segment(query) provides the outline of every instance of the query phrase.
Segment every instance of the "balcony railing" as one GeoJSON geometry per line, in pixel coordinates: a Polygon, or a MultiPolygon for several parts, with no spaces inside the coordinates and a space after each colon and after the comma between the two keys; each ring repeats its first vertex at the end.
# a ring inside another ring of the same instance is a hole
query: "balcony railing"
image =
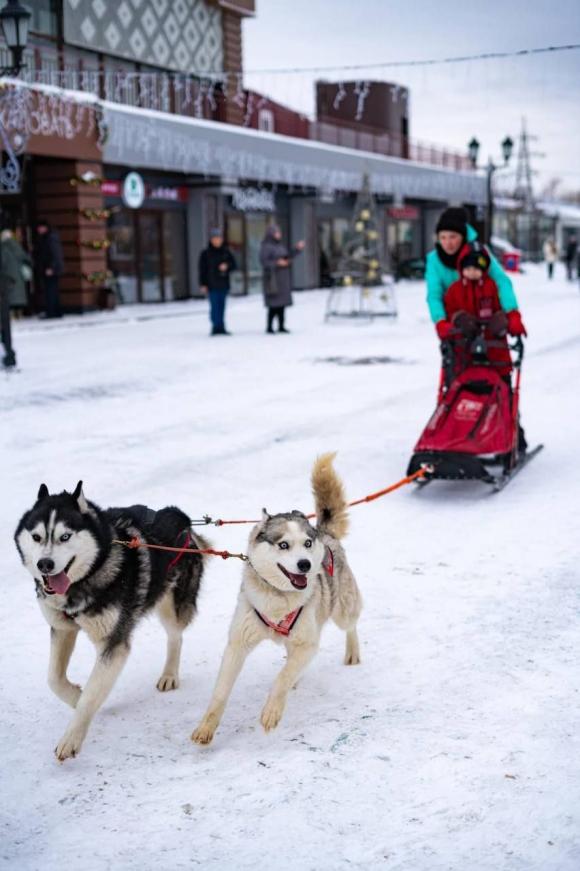
{"type": "MultiPolygon", "coordinates": [[[[25,81],[89,92],[109,101],[148,109],[218,121],[223,120],[224,88],[220,82],[200,79],[187,75],[139,67],[136,63],[108,57],[102,61],[93,53],[67,46],[60,57],[57,48],[30,46],[26,53],[26,67],[20,77],[25,81]]],[[[473,167],[467,155],[456,150],[418,141],[388,133],[379,134],[327,122],[309,121],[306,135],[304,124],[296,124],[296,130],[285,134],[333,145],[404,159],[456,171],[472,171],[473,167]]],[[[228,88],[228,99],[233,99],[241,109],[246,125],[254,126],[246,92],[241,88],[241,78],[237,89],[228,88]]],[[[0,62],[4,62],[6,52],[0,48],[0,62]]],[[[264,106],[269,104],[264,97],[264,106]]]]}

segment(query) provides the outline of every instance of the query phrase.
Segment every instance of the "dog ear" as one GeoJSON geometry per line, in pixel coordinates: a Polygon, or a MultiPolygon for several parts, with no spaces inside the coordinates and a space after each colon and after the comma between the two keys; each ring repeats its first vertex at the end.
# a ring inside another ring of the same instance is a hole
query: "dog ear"
{"type": "Polygon", "coordinates": [[[262,522],[267,522],[270,518],[271,520],[271,515],[267,512],[266,508],[262,508],[262,522]]]}
{"type": "Polygon", "coordinates": [[[46,485],[47,484],[42,483],[39,488],[37,497],[37,501],[39,501],[48,497],[49,495],[49,491],[46,485]]]}
{"type": "Polygon", "coordinates": [[[84,513],[88,512],[88,505],[86,500],[84,496],[82,488],[83,484],[82,480],[77,483],[77,485],[72,495],[73,499],[77,502],[80,512],[84,513]]]}

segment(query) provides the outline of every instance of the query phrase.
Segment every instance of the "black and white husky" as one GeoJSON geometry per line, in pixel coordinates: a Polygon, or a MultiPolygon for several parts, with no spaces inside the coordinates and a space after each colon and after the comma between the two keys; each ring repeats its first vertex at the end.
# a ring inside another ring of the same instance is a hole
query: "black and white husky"
{"type": "Polygon", "coordinates": [[[192,532],[190,519],[179,508],[169,507],[156,511],[140,505],[102,510],[84,498],[80,481],[73,493],[50,494],[45,484],[40,486],[36,503],[22,518],[15,533],[15,541],[24,565],[34,577],[39,605],[50,627],[49,686],[58,697],[76,710],[71,723],[55,749],[56,756],[61,761],[78,754],[93,717],[111,690],[128,656],[133,628],[146,613],[155,609],[167,633],[167,658],[156,688],[165,691],[177,688],[183,631],[194,616],[203,567],[202,555],[129,548],[113,541],[129,541],[135,537],[152,544],[199,548],[208,544],[192,532]],[[85,631],[97,648],[97,659],[84,690],[68,681],[67,668],[79,630],[85,631]]]}
{"type": "Polygon", "coordinates": [[[270,516],[264,509],[262,521],[253,528],[249,538],[248,560],[245,564],[242,585],[212,699],[202,721],[191,737],[198,744],[210,743],[219,724],[232,689],[247,656],[256,645],[267,639],[284,644],[287,651],[286,663],[275,680],[261,715],[261,723],[266,732],[276,727],[282,716],[289,691],[317,652],[322,626],[329,618],[346,631],[345,665],[359,664],[360,658],[356,626],[363,602],[340,540],[347,532],[347,505],[342,485],[333,468],[333,454],[325,454],[317,460],[311,474],[316,511],[316,527],[312,526],[306,516],[298,511],[270,516]]]}

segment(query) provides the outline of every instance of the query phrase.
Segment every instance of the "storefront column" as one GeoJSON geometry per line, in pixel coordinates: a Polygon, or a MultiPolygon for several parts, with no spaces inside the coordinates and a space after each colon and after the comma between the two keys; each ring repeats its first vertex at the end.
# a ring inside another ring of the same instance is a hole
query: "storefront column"
{"type": "Polygon", "coordinates": [[[187,237],[190,287],[192,295],[200,296],[198,277],[198,263],[201,252],[209,244],[209,230],[214,224],[223,228],[223,209],[220,196],[216,196],[216,188],[190,189],[187,206],[187,237]]]}
{"type": "Polygon", "coordinates": [[[318,248],[316,235],[315,204],[305,198],[290,198],[290,245],[294,246],[299,240],[304,240],[306,244],[303,253],[292,260],[292,286],[297,289],[314,288],[318,283],[318,248]]]}

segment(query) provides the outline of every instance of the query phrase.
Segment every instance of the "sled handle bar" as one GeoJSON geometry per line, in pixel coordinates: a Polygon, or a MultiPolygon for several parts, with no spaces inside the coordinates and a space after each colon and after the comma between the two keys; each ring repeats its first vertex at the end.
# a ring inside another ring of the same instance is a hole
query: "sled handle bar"
{"type": "MultiPolygon", "coordinates": [[[[440,347],[444,363],[450,364],[454,354],[454,346],[458,344],[468,348],[473,339],[465,337],[459,333],[456,338],[442,340],[440,347]]],[[[508,348],[515,356],[511,365],[515,368],[521,367],[524,354],[524,344],[522,336],[515,336],[512,341],[507,342],[508,348]]],[[[506,347],[501,341],[490,340],[486,342],[486,347],[496,348],[497,347],[506,347]]],[[[505,366],[505,363],[499,363],[488,360],[482,361],[482,365],[487,365],[491,367],[498,367],[505,366]]]]}

